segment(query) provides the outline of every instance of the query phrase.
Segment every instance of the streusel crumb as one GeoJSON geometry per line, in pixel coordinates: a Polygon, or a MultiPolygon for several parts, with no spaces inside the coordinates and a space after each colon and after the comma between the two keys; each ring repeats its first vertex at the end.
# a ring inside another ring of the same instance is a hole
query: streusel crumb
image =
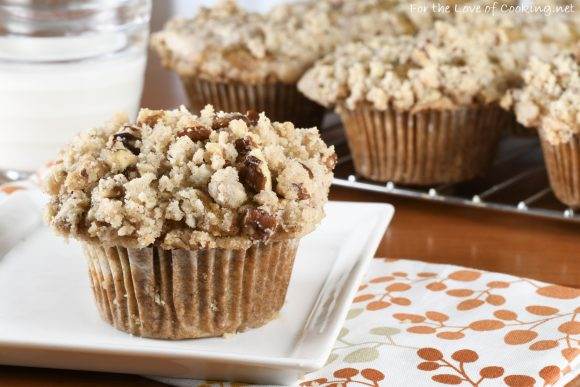
{"type": "Polygon", "coordinates": [[[213,7],[202,7],[195,17],[191,19],[177,18],[170,21],[163,30],[152,35],[152,45],[159,54],[165,66],[173,69],[183,77],[195,76],[216,81],[237,81],[247,83],[279,82],[292,83],[323,53],[333,47],[339,37],[335,36],[337,30],[330,27],[331,21],[312,4],[285,6],[265,14],[245,10],[232,1],[222,1],[213,7]]]}
{"type": "Polygon", "coordinates": [[[299,82],[298,87],[307,97],[326,106],[336,105],[341,108],[355,109],[359,104],[372,104],[377,110],[384,110],[392,104],[396,109],[417,111],[425,109],[453,108],[478,103],[486,104],[497,101],[505,91],[503,74],[500,67],[491,61],[486,49],[476,44],[474,40],[467,37],[451,24],[438,22],[433,30],[422,31],[416,36],[383,36],[364,42],[350,44],[340,48],[316,63],[299,82]]]}
{"type": "Polygon", "coordinates": [[[178,18],[169,22],[163,30],[152,35],[152,45],[160,56],[165,66],[171,68],[184,77],[194,76],[215,81],[235,81],[252,84],[272,82],[295,83],[316,60],[347,42],[365,40],[374,35],[389,34],[413,34],[419,29],[431,25],[437,16],[430,8],[428,12],[411,12],[410,3],[396,0],[320,0],[301,1],[278,5],[266,13],[250,12],[238,6],[233,0],[220,2],[212,7],[202,7],[195,17],[188,19],[178,18]]]}
{"type": "Polygon", "coordinates": [[[548,15],[544,14],[531,14],[511,12],[485,13],[466,12],[456,15],[454,23],[467,35],[472,36],[479,44],[488,46],[491,57],[499,63],[515,82],[521,82],[521,74],[527,65],[531,56],[536,56],[544,60],[549,60],[563,50],[575,50],[580,52],[580,24],[577,15],[561,14],[548,15]]]}
{"type": "Polygon", "coordinates": [[[523,72],[524,86],[520,89],[511,90],[501,101],[503,107],[507,109],[513,109],[519,122],[526,126],[542,129],[548,141],[554,144],[564,143],[570,140],[573,135],[580,133],[580,57],[572,53],[561,53],[548,62],[536,58],[532,58],[527,69],[523,72]]]}
{"type": "Polygon", "coordinates": [[[46,190],[51,198],[47,212],[48,223],[60,234],[86,240],[95,240],[103,244],[142,247],[157,245],[167,249],[206,247],[245,248],[256,242],[303,235],[311,231],[322,219],[336,157],[333,148],[325,146],[316,128],[298,129],[291,123],[271,122],[265,115],[216,112],[209,104],[197,117],[183,107],[172,111],[141,110],[136,122],[130,123],[121,115],[104,126],[80,135],[62,153],[46,181],[46,190]]]}

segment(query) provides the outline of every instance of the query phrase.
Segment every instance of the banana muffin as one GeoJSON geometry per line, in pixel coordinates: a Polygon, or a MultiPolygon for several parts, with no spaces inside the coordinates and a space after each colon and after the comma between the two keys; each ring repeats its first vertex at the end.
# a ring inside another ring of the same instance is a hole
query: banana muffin
{"type": "Polygon", "coordinates": [[[505,91],[505,79],[501,67],[491,60],[486,49],[480,46],[451,24],[437,22],[434,29],[423,31],[415,36],[385,36],[367,41],[344,46],[319,61],[299,82],[299,89],[308,97],[326,106],[335,108],[342,117],[356,170],[360,175],[373,180],[418,185],[456,182],[472,178],[484,172],[492,159],[507,114],[496,104],[505,91]]]}
{"type": "Polygon", "coordinates": [[[299,129],[289,122],[271,122],[265,115],[216,112],[208,105],[197,117],[183,108],[171,111],[141,110],[136,122],[128,122],[126,117],[118,117],[102,127],[80,135],[64,150],[51,170],[45,185],[50,198],[47,210],[47,221],[58,234],[81,240],[87,257],[94,295],[102,318],[119,329],[139,336],[174,339],[216,336],[260,326],[275,318],[283,304],[300,238],[313,230],[322,219],[336,157],[333,148],[326,147],[316,128],[299,129]]]}
{"type": "Polygon", "coordinates": [[[560,201],[573,208],[580,208],[580,60],[577,53],[564,52],[556,56],[550,61],[544,61],[537,58],[532,58],[528,67],[523,73],[524,86],[520,89],[511,90],[501,102],[508,106],[513,106],[518,121],[525,126],[538,129],[540,136],[545,160],[552,188],[560,201]]]}
{"type": "MultiPolygon", "coordinates": [[[[487,46],[492,59],[498,62],[506,74],[510,87],[515,88],[520,87],[523,83],[522,74],[532,56],[548,61],[562,51],[573,51],[580,52],[580,20],[574,15],[564,13],[560,14],[524,14],[512,12],[501,12],[494,14],[464,13],[456,15],[455,24],[467,34],[472,35],[482,45],[487,46]]],[[[507,129],[508,133],[519,135],[535,135],[536,131],[528,128],[518,123],[513,112],[513,106],[504,106],[510,114],[510,118],[507,129]]]]}
{"type": "Polygon", "coordinates": [[[169,22],[164,29],[152,35],[152,47],[156,50],[165,66],[175,71],[180,77],[188,95],[193,110],[197,111],[208,103],[226,111],[245,111],[251,109],[266,112],[272,120],[294,122],[298,125],[306,127],[320,124],[324,111],[322,107],[306,98],[296,90],[296,82],[314,62],[337,47],[352,41],[365,40],[371,36],[385,34],[413,34],[421,27],[433,24],[435,14],[431,12],[411,12],[410,6],[404,2],[389,0],[335,0],[295,2],[276,6],[264,14],[245,10],[231,1],[222,1],[213,7],[204,7],[191,19],[178,18],[169,22]]]}
{"type": "Polygon", "coordinates": [[[182,80],[193,110],[197,111],[210,102],[218,109],[229,111],[244,111],[248,110],[265,111],[272,120],[283,122],[291,120],[301,127],[315,126],[321,123],[323,108],[303,97],[296,89],[296,82],[306,69],[329,47],[334,45],[333,30],[325,30],[325,19],[298,15],[298,8],[291,12],[272,12],[270,16],[244,10],[233,1],[223,1],[211,8],[202,7],[193,19],[178,18],[169,22],[164,29],[152,36],[152,45],[160,56],[164,65],[176,72],[182,80]]]}

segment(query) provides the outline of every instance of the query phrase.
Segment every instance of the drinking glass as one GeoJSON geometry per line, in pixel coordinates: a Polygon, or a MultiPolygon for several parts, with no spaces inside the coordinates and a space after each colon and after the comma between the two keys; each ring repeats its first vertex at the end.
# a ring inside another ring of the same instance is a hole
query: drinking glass
{"type": "Polygon", "coordinates": [[[133,119],[140,105],[147,50],[151,0],[0,0],[0,175],[16,180],[39,168],[57,156],[60,148],[72,139],[76,133],[101,125],[118,112],[125,112],[133,119]]]}

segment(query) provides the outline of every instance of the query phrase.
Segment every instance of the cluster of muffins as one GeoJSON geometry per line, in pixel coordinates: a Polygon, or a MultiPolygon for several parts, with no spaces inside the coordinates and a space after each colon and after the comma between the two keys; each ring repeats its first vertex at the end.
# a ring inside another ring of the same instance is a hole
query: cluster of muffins
{"type": "Polygon", "coordinates": [[[184,108],[168,111],[142,109],[134,123],[121,116],[76,138],[62,153],[51,169],[45,188],[50,196],[46,219],[58,234],[80,240],[87,256],[93,293],[102,318],[120,330],[144,337],[175,339],[217,336],[261,326],[276,317],[284,302],[299,240],[321,222],[337,158],[333,148],[325,145],[316,129],[326,108],[333,108],[342,118],[357,173],[369,179],[415,185],[427,185],[460,182],[484,173],[492,160],[503,129],[521,125],[539,130],[552,185],[559,199],[573,208],[580,207],[580,100],[578,18],[529,18],[516,14],[503,15],[438,13],[429,8],[412,13],[411,3],[397,0],[314,0],[281,5],[264,14],[245,11],[229,0],[210,8],[202,8],[193,19],[175,19],[151,39],[165,65],[180,74],[195,115],[184,108]]]}
{"type": "Polygon", "coordinates": [[[417,30],[416,23],[432,21],[427,17],[412,19],[407,6],[400,2],[367,0],[311,1],[279,5],[266,14],[247,11],[236,5],[235,1],[226,0],[211,8],[202,8],[193,19],[178,18],[169,22],[164,30],[153,35],[150,43],[158,53],[164,65],[174,70],[181,78],[193,110],[199,110],[208,103],[223,111],[245,111],[251,109],[266,112],[271,119],[282,122],[290,120],[301,126],[314,126],[320,124],[324,111],[320,105],[304,97],[297,89],[296,84],[305,71],[324,55],[330,52],[335,48],[354,39],[362,39],[388,30],[401,34],[413,33],[417,30]]]}
{"type": "Polygon", "coordinates": [[[184,108],[171,111],[141,110],[136,122],[129,122],[126,117],[118,117],[105,126],[80,135],[62,153],[46,180],[46,189],[50,196],[47,214],[48,223],[61,235],[82,241],[88,261],[93,293],[102,318],[119,329],[139,336],[172,339],[218,336],[260,326],[273,319],[283,305],[299,241],[302,236],[312,231],[323,217],[336,156],[333,149],[326,146],[315,128],[299,129],[289,122],[272,122],[265,115],[216,112],[208,104],[197,117],[184,108]]]}
{"type": "MultiPolygon", "coordinates": [[[[230,1],[224,1],[212,8],[203,8],[194,19],[176,19],[151,39],[165,65],[181,75],[193,106],[198,107],[208,102],[239,111],[256,106],[277,118],[297,120],[304,126],[320,124],[321,106],[333,109],[341,116],[357,174],[372,180],[413,185],[428,185],[462,182],[485,173],[492,161],[502,132],[517,134],[533,134],[532,126],[518,117],[512,96],[529,87],[522,75],[533,57],[548,61],[561,51],[576,55],[579,51],[580,21],[576,13],[561,14],[517,13],[513,8],[518,2],[508,0],[495,4],[486,0],[446,1],[450,12],[439,12],[429,6],[419,9],[422,3],[393,0],[310,0],[279,6],[264,14],[245,11],[230,1]],[[454,12],[460,3],[495,7],[495,12],[454,12]]],[[[566,1],[546,0],[539,5],[565,8],[566,1]]],[[[565,200],[566,205],[579,206],[572,201],[565,200]]],[[[580,180],[576,172],[570,172],[574,177],[574,181],[580,180]]]]}

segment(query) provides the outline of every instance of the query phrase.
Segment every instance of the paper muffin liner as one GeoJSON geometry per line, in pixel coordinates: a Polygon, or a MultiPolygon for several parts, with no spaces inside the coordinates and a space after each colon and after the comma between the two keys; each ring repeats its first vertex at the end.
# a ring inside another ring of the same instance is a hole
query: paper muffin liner
{"type": "Polygon", "coordinates": [[[575,134],[568,142],[557,144],[552,144],[546,139],[542,130],[540,130],[540,135],[544,158],[551,186],[556,197],[563,203],[572,208],[576,209],[580,209],[580,134],[575,134]]]}
{"type": "Polygon", "coordinates": [[[219,336],[261,326],[275,318],[284,303],[298,245],[299,239],[255,244],[247,250],[201,249],[193,251],[183,250],[165,250],[158,248],[129,249],[121,247],[109,247],[88,243],[84,245],[88,263],[92,290],[101,317],[117,329],[142,337],[169,339],[180,339],[219,336]]]}
{"type": "Polygon", "coordinates": [[[451,110],[429,110],[412,113],[389,108],[384,112],[367,105],[352,110],[339,107],[338,111],[343,121],[356,172],[366,178],[380,182],[391,181],[397,183],[413,185],[425,185],[465,181],[484,173],[493,160],[499,139],[506,122],[506,113],[498,107],[492,105],[462,108],[451,110]]]}
{"type": "Polygon", "coordinates": [[[308,99],[299,92],[295,84],[272,83],[262,84],[251,84],[216,82],[196,77],[181,77],[193,111],[199,111],[207,104],[212,104],[216,110],[222,110],[228,112],[245,112],[252,109],[258,112],[264,112],[273,121],[283,122],[290,121],[298,127],[311,127],[320,125],[324,114],[324,108],[308,99]]]}

